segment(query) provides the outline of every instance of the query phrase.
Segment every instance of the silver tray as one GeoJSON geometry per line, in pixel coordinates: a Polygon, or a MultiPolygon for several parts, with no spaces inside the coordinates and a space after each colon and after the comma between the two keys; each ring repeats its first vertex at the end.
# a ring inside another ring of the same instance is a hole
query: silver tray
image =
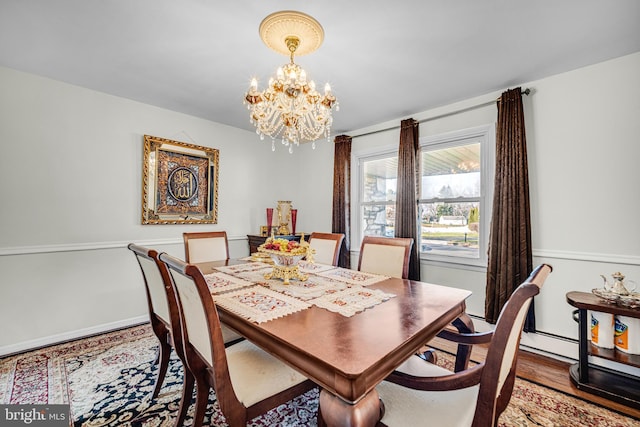
{"type": "Polygon", "coordinates": [[[624,296],[620,296],[620,297],[616,302],[618,305],[623,306],[629,308],[640,308],[640,293],[631,293],[631,294],[624,296]]]}
{"type": "Polygon", "coordinates": [[[615,304],[619,299],[621,295],[601,288],[596,288],[598,289],[592,289],[592,293],[604,300],[606,302],[615,304]]]}
{"type": "Polygon", "coordinates": [[[601,298],[604,302],[612,304],[616,304],[624,307],[631,308],[640,308],[640,293],[636,292],[624,295],[606,290],[602,288],[598,288],[596,289],[592,289],[592,293],[601,298]]]}

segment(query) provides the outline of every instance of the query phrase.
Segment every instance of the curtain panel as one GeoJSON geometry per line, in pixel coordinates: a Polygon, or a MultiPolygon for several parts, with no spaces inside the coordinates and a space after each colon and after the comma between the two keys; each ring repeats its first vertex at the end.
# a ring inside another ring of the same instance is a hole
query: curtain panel
{"type": "Polygon", "coordinates": [[[409,280],[420,280],[420,266],[418,252],[418,215],[419,183],[420,174],[419,169],[419,123],[413,119],[406,119],[401,122],[400,138],[398,156],[395,237],[413,238],[414,242],[411,252],[409,268],[409,280]]]}
{"type": "Polygon", "coordinates": [[[332,229],[332,233],[343,233],[345,237],[341,247],[338,266],[345,268],[351,268],[350,253],[350,231],[351,227],[350,218],[351,163],[351,155],[352,137],[344,135],[340,135],[335,138],[334,143],[334,167],[333,190],[332,229]]]}
{"type": "MultiPolygon", "coordinates": [[[[498,114],[496,134],[496,166],[493,209],[490,232],[485,307],[485,317],[487,322],[495,324],[502,308],[513,292],[528,276],[532,270],[532,251],[528,168],[524,116],[521,87],[504,92],[498,101],[498,114]]],[[[535,315],[532,303],[524,327],[525,332],[535,332],[535,315]]]]}

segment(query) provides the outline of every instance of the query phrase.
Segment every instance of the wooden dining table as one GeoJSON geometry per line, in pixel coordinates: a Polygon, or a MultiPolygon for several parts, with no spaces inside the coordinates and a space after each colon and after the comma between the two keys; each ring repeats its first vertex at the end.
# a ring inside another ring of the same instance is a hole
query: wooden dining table
{"type": "MultiPolygon", "coordinates": [[[[381,416],[381,405],[375,387],[409,357],[415,353],[452,321],[465,312],[465,300],[471,295],[470,291],[446,286],[396,278],[387,278],[366,287],[395,295],[386,301],[348,317],[313,305],[307,308],[273,320],[257,323],[218,305],[220,320],[255,344],[314,381],[320,388],[320,412],[327,426],[375,426],[381,416]]],[[[229,261],[201,263],[197,265],[205,275],[214,272],[217,267],[241,263],[248,261],[230,260],[229,261]]]]}

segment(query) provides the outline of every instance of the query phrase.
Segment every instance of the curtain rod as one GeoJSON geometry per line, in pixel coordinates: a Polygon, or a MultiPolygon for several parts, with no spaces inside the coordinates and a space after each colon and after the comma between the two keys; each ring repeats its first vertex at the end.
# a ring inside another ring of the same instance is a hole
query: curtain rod
{"type": "MultiPolygon", "coordinates": [[[[468,107],[461,109],[423,119],[418,121],[418,123],[421,123],[435,120],[462,113],[486,106],[491,105],[500,100],[500,97],[495,100],[490,101],[468,107]]],[[[395,125],[390,127],[368,132],[356,135],[350,136],[353,138],[351,139],[370,135],[388,131],[394,129],[399,128],[401,125],[395,125]]],[[[531,92],[531,88],[527,88],[523,90],[520,93],[528,96],[531,92]]]]}

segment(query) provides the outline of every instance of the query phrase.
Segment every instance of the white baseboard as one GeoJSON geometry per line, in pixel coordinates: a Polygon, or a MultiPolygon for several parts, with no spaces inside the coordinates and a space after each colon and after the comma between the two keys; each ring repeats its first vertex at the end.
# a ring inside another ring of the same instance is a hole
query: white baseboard
{"type": "MultiPolygon", "coordinates": [[[[578,363],[578,341],[566,338],[543,333],[527,333],[523,332],[521,339],[520,348],[527,351],[560,360],[569,363],[578,363]]],[[[640,368],[593,356],[589,356],[589,363],[625,373],[636,377],[640,377],[640,368]]],[[[482,319],[472,315],[476,331],[488,331],[493,329],[494,325],[489,324],[482,319]]]]}
{"type": "Polygon", "coordinates": [[[148,314],[136,317],[99,325],[40,338],[0,347],[0,357],[36,349],[64,342],[86,337],[149,322],[148,314]]]}
{"type": "MultiPolygon", "coordinates": [[[[530,333],[522,332],[520,345],[521,349],[564,361],[570,363],[577,362],[578,356],[578,341],[543,333],[530,333]]],[[[476,331],[483,332],[493,330],[496,326],[486,322],[484,319],[476,316],[472,316],[476,331]]]]}

